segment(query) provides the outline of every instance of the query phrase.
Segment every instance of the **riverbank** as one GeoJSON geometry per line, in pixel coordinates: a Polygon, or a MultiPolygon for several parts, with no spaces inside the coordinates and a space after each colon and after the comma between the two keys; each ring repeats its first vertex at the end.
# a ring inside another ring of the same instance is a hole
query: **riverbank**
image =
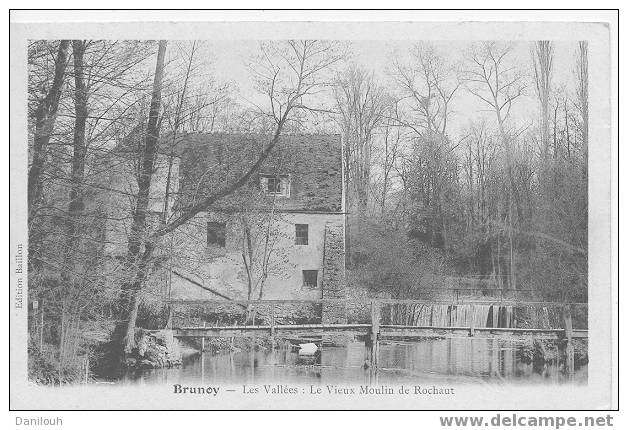
{"type": "MultiPolygon", "coordinates": [[[[521,358],[524,363],[530,363],[536,366],[540,366],[552,363],[560,363],[564,364],[565,358],[565,340],[534,339],[525,342],[522,348],[521,358]]],[[[573,339],[574,355],[574,365],[579,366],[588,364],[589,357],[588,354],[588,339],[573,339]]]]}
{"type": "Polygon", "coordinates": [[[125,358],[125,367],[138,369],[149,368],[168,368],[180,366],[182,362],[182,349],[178,340],[174,338],[172,330],[157,330],[153,331],[138,329],[136,332],[136,348],[129,354],[125,358]]]}
{"type": "Polygon", "coordinates": [[[202,351],[211,353],[236,352],[258,350],[267,350],[287,348],[292,344],[289,340],[283,339],[273,338],[269,336],[259,336],[250,338],[240,337],[225,338],[213,337],[209,337],[204,340],[194,338],[179,341],[182,344],[198,353],[202,351]]]}
{"type": "Polygon", "coordinates": [[[203,340],[198,338],[182,339],[174,338],[172,330],[165,330],[151,331],[139,329],[136,334],[137,346],[131,354],[127,355],[125,362],[125,368],[134,370],[143,369],[171,368],[180,366],[186,357],[203,352],[214,354],[229,352],[263,351],[268,350],[290,348],[291,343],[289,340],[272,338],[268,336],[260,336],[252,338],[235,337],[227,338],[208,337],[203,340]]]}

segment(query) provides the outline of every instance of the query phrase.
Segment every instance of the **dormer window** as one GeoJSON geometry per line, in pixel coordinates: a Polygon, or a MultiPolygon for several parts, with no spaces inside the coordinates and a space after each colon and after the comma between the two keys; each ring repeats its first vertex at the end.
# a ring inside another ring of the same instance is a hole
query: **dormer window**
{"type": "Polygon", "coordinates": [[[290,180],[289,175],[261,175],[260,179],[260,183],[261,187],[265,194],[275,196],[290,197],[290,180]]]}
{"type": "Polygon", "coordinates": [[[269,194],[281,194],[281,179],[277,177],[271,177],[267,178],[267,183],[266,192],[269,194]]]}

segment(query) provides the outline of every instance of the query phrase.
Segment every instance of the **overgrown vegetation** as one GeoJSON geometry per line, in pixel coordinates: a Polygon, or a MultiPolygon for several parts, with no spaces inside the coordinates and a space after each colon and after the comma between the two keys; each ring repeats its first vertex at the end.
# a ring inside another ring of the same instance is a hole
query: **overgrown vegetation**
{"type": "Polygon", "coordinates": [[[574,57],[560,84],[556,83],[555,44],[544,40],[530,45],[529,68],[522,64],[522,44],[486,42],[472,44],[451,55],[435,45],[416,44],[405,57],[400,55],[390,73],[392,82],[382,90],[382,83],[365,71],[351,70],[337,82],[344,88],[336,103],[353,113],[340,118],[348,156],[345,167],[348,190],[348,259],[352,279],[375,292],[386,291],[396,297],[417,297],[425,286],[443,285],[446,276],[473,277],[487,281],[496,288],[533,290],[538,297],[559,301],[587,301],[587,155],[588,151],[587,74],[587,43],[573,45],[574,57]],[[461,105],[474,104],[478,109],[459,111],[461,105]],[[522,106],[535,106],[539,109],[521,113],[522,106]],[[370,174],[363,175],[364,165],[368,165],[370,174]],[[450,130],[456,121],[460,129],[450,130]]]}

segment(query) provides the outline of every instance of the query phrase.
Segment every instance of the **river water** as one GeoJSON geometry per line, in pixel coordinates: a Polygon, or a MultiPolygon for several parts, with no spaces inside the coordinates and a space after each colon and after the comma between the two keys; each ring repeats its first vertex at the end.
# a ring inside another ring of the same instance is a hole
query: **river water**
{"type": "Polygon", "coordinates": [[[352,342],[345,346],[323,346],[315,356],[300,356],[296,349],[265,350],[198,354],[187,357],[180,368],[147,370],[124,376],[124,382],[132,384],[248,384],[272,382],[277,383],[321,384],[330,383],[367,384],[426,382],[479,383],[521,383],[542,384],[587,383],[587,365],[577,368],[574,379],[570,381],[557,363],[547,364],[540,369],[521,361],[521,343],[512,340],[451,338],[447,339],[433,339],[409,342],[384,342],[380,343],[379,364],[376,369],[364,367],[366,350],[363,342],[352,342]]]}

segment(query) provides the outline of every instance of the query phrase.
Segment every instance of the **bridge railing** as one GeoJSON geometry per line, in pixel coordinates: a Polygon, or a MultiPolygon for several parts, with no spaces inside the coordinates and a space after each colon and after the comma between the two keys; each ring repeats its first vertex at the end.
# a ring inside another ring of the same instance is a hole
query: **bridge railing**
{"type": "Polygon", "coordinates": [[[276,325],[316,325],[333,323],[338,321],[327,321],[324,310],[328,307],[337,307],[341,305],[344,312],[343,324],[371,324],[434,327],[505,327],[535,329],[561,329],[564,325],[564,316],[567,312],[572,317],[574,329],[587,329],[588,307],[586,303],[570,303],[515,300],[503,299],[478,299],[452,300],[442,298],[433,300],[363,299],[331,300],[327,299],[295,300],[261,300],[257,301],[237,300],[171,300],[170,302],[172,327],[196,327],[211,326],[230,327],[276,325]]]}

